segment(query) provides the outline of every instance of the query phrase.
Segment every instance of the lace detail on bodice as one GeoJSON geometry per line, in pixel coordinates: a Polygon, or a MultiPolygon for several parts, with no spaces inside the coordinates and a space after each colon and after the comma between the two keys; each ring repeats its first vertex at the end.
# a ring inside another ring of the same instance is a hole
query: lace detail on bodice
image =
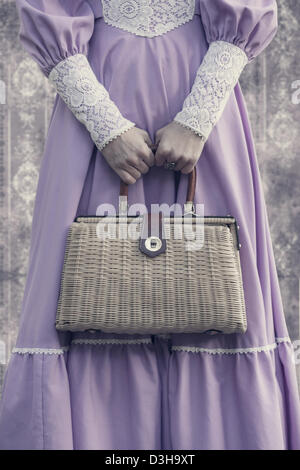
{"type": "Polygon", "coordinates": [[[182,110],[175,116],[174,120],[179,123],[189,128],[199,135],[207,139],[213,127],[221,116],[230,95],[239,78],[242,71],[248,60],[247,56],[243,50],[233,44],[222,41],[216,41],[211,43],[207,52],[197,72],[191,92],[186,98],[183,104],[182,110]]]}
{"type": "Polygon", "coordinates": [[[132,33],[139,36],[152,37],[161,35],[180,26],[189,21],[193,18],[195,9],[195,0],[167,0],[163,1],[159,0],[102,0],[104,21],[108,24],[132,33]]]}
{"type": "Polygon", "coordinates": [[[78,53],[63,60],[56,65],[51,71],[49,75],[49,80],[54,84],[57,91],[78,120],[83,123],[90,133],[92,139],[99,150],[102,150],[106,144],[136,124],[123,117],[115,103],[111,100],[108,92],[102,84],[97,79],[90,65],[86,56],[78,53]]]}

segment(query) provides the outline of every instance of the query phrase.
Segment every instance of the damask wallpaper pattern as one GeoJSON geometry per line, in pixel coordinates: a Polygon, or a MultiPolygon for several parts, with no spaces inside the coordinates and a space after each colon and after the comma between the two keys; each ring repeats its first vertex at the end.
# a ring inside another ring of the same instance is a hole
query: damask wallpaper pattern
{"type": "MultiPolygon", "coordinates": [[[[19,22],[14,0],[0,0],[0,219],[0,389],[8,360],[16,338],[28,260],[32,214],[40,163],[55,95],[54,90],[34,62],[22,48],[19,42],[19,22]]],[[[295,347],[300,350],[299,331],[299,314],[300,244],[299,240],[300,226],[300,152],[298,143],[300,136],[300,63],[299,59],[300,37],[300,2],[296,0],[278,0],[280,26],[276,37],[267,50],[245,68],[240,81],[248,107],[265,194],[277,268],[289,331],[295,347]]]]}

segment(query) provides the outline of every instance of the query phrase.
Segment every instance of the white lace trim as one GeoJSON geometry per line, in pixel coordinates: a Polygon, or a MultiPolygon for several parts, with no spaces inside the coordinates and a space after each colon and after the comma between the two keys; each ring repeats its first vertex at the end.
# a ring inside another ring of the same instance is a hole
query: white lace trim
{"type": "Polygon", "coordinates": [[[233,89],[237,82],[244,67],[248,62],[247,55],[242,49],[235,45],[224,41],[214,41],[210,45],[208,50],[201,64],[198,69],[191,91],[184,101],[181,111],[177,113],[173,120],[189,128],[199,135],[207,139],[213,127],[221,116],[226,104],[233,89]]]}
{"type": "Polygon", "coordinates": [[[275,337],[276,343],[291,343],[291,341],[289,337],[277,337],[276,339],[275,337]]]}
{"type": "Polygon", "coordinates": [[[90,345],[109,344],[133,344],[152,343],[151,338],[133,339],[118,339],[114,338],[108,339],[78,339],[71,340],[71,344],[86,344],[90,345]]]}
{"type": "Polygon", "coordinates": [[[44,354],[57,355],[64,354],[69,348],[68,346],[57,349],[39,348],[16,348],[18,347],[13,348],[12,353],[25,354],[44,354]]]}
{"type": "Polygon", "coordinates": [[[185,351],[195,353],[200,353],[202,352],[214,355],[219,354],[244,354],[262,352],[275,350],[278,346],[279,343],[290,343],[290,338],[286,337],[284,338],[276,338],[274,343],[262,346],[246,348],[236,348],[230,349],[224,348],[207,348],[188,346],[172,346],[172,350],[185,351]]]}
{"type": "MultiPolygon", "coordinates": [[[[186,351],[196,353],[206,352],[213,355],[220,354],[240,354],[260,352],[273,350],[277,348],[278,344],[285,343],[291,343],[290,337],[283,337],[281,338],[276,338],[274,343],[267,345],[257,347],[245,348],[235,348],[231,349],[221,348],[207,348],[188,346],[176,346],[174,345],[169,348],[173,351],[186,351]]],[[[92,345],[94,346],[102,344],[148,344],[152,343],[152,338],[130,339],[119,339],[115,338],[99,339],[77,338],[72,340],[70,344],[92,345]]],[[[69,345],[58,349],[38,348],[13,348],[12,353],[25,354],[50,354],[58,355],[63,354],[69,350],[69,345]]],[[[161,334],[156,336],[162,336],[161,334]]]]}
{"type": "Polygon", "coordinates": [[[104,21],[108,24],[132,33],[138,36],[151,37],[159,36],[180,26],[188,22],[193,18],[195,9],[195,0],[102,0],[104,21]]]}
{"type": "Polygon", "coordinates": [[[118,136],[135,126],[135,123],[123,117],[115,103],[111,100],[108,92],[104,86],[99,82],[92,69],[85,55],[79,53],[68,57],[57,64],[51,71],[49,75],[49,79],[54,85],[59,94],[78,120],[83,123],[90,133],[92,139],[97,147],[100,151],[110,142],[118,136]]]}

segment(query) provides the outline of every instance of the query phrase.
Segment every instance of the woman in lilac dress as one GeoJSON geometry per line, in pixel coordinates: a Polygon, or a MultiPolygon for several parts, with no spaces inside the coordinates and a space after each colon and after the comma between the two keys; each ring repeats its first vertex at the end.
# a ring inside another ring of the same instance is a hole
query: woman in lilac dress
{"type": "Polygon", "coordinates": [[[34,211],[29,268],[21,314],[19,334],[6,372],[0,414],[0,448],[7,449],[300,449],[300,411],[293,352],[285,321],[260,176],[245,104],[238,80],[243,68],[270,43],[277,30],[277,9],[275,0],[50,0],[16,0],[21,22],[20,40],[57,90],[42,161],[34,211]],[[196,164],[197,176],[195,203],[204,204],[204,215],[234,215],[240,224],[241,260],[248,324],[246,334],[206,336],[202,334],[122,335],[99,332],[58,333],[54,326],[67,229],[77,215],[93,215],[101,203],[118,204],[120,178],[129,184],[128,204],[144,203],[149,210],[153,203],[184,204],[189,173],[196,164]],[[165,162],[176,162],[176,173],[165,168],[165,162]]]}

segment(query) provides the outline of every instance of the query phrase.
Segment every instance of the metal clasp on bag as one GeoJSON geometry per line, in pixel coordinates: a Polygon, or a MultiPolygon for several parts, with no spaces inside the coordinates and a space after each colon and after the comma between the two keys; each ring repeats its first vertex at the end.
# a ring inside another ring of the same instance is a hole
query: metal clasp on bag
{"type": "Polygon", "coordinates": [[[160,255],[166,251],[166,242],[164,230],[164,216],[162,212],[157,213],[147,213],[143,214],[143,218],[142,222],[140,243],[139,245],[140,251],[148,256],[153,257],[160,255]]]}
{"type": "Polygon", "coordinates": [[[153,252],[155,252],[159,250],[162,246],[162,242],[160,238],[155,236],[149,236],[145,241],[145,247],[149,250],[153,252]]]}

